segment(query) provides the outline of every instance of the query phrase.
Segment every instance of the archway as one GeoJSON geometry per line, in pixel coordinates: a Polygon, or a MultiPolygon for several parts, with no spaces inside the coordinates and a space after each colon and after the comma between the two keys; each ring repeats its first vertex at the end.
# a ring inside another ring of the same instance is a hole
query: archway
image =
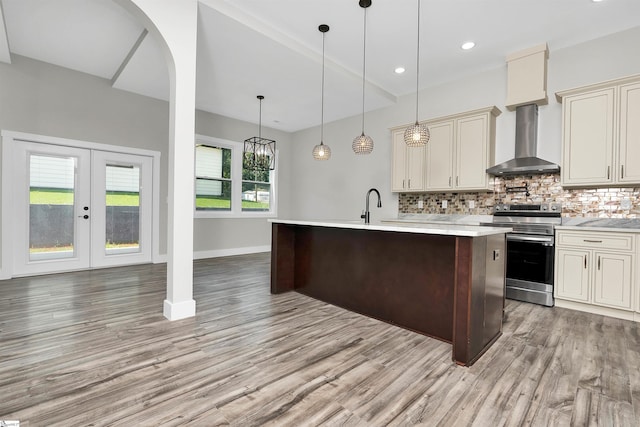
{"type": "Polygon", "coordinates": [[[195,316],[195,301],[193,297],[193,216],[194,170],[195,99],[197,20],[198,0],[113,0],[143,22],[149,31],[154,33],[164,52],[169,72],[170,98],[168,206],[167,277],[167,296],[164,302],[163,313],[170,321],[195,316]]]}

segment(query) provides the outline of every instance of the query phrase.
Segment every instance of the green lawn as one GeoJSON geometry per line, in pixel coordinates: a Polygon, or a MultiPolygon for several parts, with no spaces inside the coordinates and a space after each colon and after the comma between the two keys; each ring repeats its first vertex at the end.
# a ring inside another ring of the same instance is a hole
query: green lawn
{"type": "MultiPolygon", "coordinates": [[[[73,192],[69,190],[34,188],[30,192],[30,204],[65,205],[73,205],[73,192]]],[[[106,195],[107,206],[139,206],[139,195],[135,193],[111,192],[106,195]]],[[[230,200],[222,198],[208,197],[196,197],[196,208],[209,209],[230,210],[230,200]]],[[[263,211],[269,209],[269,203],[254,202],[242,200],[242,210],[258,210],[263,211]]]]}
{"type": "MultiPolygon", "coordinates": [[[[30,192],[30,204],[64,205],[73,205],[73,199],[74,193],[70,190],[53,189],[37,188],[33,188],[30,192]]],[[[139,195],[136,193],[114,192],[109,192],[106,196],[106,202],[108,206],[139,206],[139,195]]]]}
{"type": "MultiPolygon", "coordinates": [[[[206,197],[202,196],[196,198],[196,208],[205,209],[230,210],[230,200],[224,198],[206,197]]],[[[242,210],[258,210],[263,211],[269,209],[269,204],[267,203],[255,202],[243,200],[242,203],[242,210]]]]}

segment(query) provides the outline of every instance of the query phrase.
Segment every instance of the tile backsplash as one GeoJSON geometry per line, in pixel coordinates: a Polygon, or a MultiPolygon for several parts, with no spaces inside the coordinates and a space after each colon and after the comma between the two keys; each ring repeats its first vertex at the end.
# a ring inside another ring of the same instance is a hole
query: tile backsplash
{"type": "Polygon", "coordinates": [[[528,175],[491,178],[491,189],[487,192],[431,193],[399,193],[399,214],[415,213],[436,214],[463,214],[486,215],[492,214],[494,205],[500,203],[527,203],[531,204],[557,202],[563,204],[562,215],[568,217],[640,218],[640,187],[618,188],[595,188],[567,189],[560,187],[560,174],[547,174],[543,175],[528,175]],[[418,208],[418,201],[423,201],[423,209],[418,208]],[[446,201],[447,208],[443,208],[443,201],[446,201]],[[525,185],[529,194],[524,191],[525,185]]]}

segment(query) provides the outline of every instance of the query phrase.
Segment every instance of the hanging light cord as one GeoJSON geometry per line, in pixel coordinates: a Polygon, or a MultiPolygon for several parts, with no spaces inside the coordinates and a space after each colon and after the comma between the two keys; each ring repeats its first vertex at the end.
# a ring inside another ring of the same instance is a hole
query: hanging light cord
{"type": "Polygon", "coordinates": [[[417,27],[418,34],[417,41],[417,63],[416,70],[417,68],[416,75],[416,124],[418,124],[418,107],[419,101],[418,103],[419,85],[419,66],[420,66],[419,62],[420,54],[419,56],[420,50],[420,0],[418,0],[417,15],[418,24],[417,27]]]}
{"type": "Polygon", "coordinates": [[[364,8],[364,23],[363,28],[364,26],[363,45],[363,71],[362,94],[362,135],[364,135],[365,121],[365,82],[366,60],[366,28],[367,20],[366,18],[367,8],[364,8]]]}
{"type": "Polygon", "coordinates": [[[325,72],[325,37],[326,33],[323,32],[322,55],[322,73],[321,96],[321,145],[323,145],[323,139],[324,117],[324,94],[325,72]]]}
{"type": "Polygon", "coordinates": [[[259,98],[259,137],[261,140],[261,113],[262,99],[259,98]]]}

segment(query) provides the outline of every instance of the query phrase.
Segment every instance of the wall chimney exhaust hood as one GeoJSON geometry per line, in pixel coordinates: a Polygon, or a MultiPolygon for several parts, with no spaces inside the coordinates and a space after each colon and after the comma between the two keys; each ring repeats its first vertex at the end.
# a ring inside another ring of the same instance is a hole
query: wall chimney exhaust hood
{"type": "Polygon", "coordinates": [[[536,157],[537,153],[538,105],[547,104],[548,100],[546,92],[546,80],[548,49],[546,43],[507,56],[507,79],[508,77],[506,106],[510,111],[516,109],[515,158],[487,169],[487,173],[498,176],[552,173],[558,173],[560,169],[558,165],[536,157]]]}
{"type": "Polygon", "coordinates": [[[538,106],[534,104],[530,104],[516,107],[516,127],[515,158],[499,164],[487,169],[487,173],[498,176],[533,174],[556,173],[560,171],[559,165],[550,162],[536,157],[537,151],[538,106]]]}

